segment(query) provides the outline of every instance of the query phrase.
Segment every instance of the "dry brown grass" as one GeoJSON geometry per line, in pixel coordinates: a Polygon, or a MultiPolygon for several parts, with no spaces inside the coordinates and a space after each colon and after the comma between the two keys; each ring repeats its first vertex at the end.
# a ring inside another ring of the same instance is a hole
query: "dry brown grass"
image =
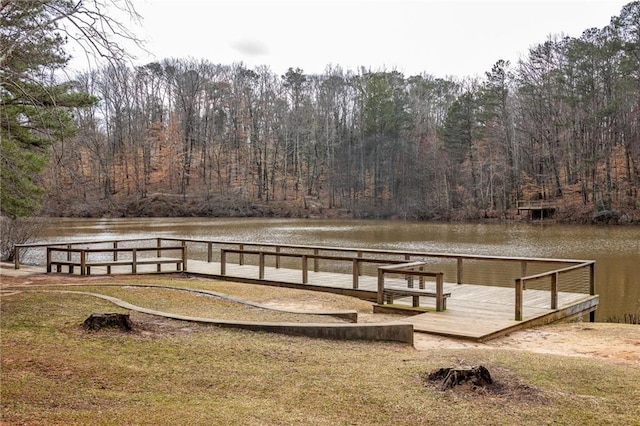
{"type": "MultiPolygon", "coordinates": [[[[217,328],[131,313],[136,331],[128,334],[116,331],[87,332],[79,326],[91,312],[123,312],[105,301],[74,294],[23,292],[1,298],[1,374],[2,420],[9,424],[142,424],[311,425],[518,424],[638,424],[640,409],[634,401],[640,400],[640,372],[637,366],[606,361],[517,351],[488,349],[437,349],[418,351],[405,345],[368,342],[330,341],[217,328]],[[464,388],[445,392],[423,381],[424,374],[443,366],[480,364],[490,369],[496,386],[481,391],[464,388]]],[[[290,297],[304,299],[312,296],[281,289],[260,288],[255,298],[280,299],[282,290],[290,297]]],[[[164,277],[156,281],[195,287],[195,281],[164,277]]],[[[152,300],[153,290],[146,290],[135,297],[152,300]]],[[[249,286],[237,291],[251,297],[249,286]]],[[[185,300],[173,306],[188,306],[191,302],[185,300]]]]}

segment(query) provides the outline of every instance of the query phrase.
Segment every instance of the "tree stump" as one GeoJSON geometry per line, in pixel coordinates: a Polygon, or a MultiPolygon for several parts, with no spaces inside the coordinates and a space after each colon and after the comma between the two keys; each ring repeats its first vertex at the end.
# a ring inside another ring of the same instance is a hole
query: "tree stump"
{"type": "Polygon", "coordinates": [[[493,381],[489,372],[484,366],[473,366],[471,367],[461,367],[457,368],[451,367],[445,368],[441,368],[429,374],[428,378],[430,381],[443,380],[442,389],[444,390],[449,389],[467,382],[470,382],[473,387],[485,387],[493,383],[493,381]]]}
{"type": "Polygon", "coordinates": [[[83,326],[84,328],[95,331],[105,328],[117,328],[123,331],[132,331],[132,325],[129,314],[113,313],[93,313],[84,321],[83,326]]]}

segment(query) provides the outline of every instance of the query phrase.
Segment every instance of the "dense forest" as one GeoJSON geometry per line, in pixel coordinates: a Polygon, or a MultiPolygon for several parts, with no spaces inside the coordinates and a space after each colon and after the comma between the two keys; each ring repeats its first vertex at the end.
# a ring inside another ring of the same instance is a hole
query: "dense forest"
{"type": "Polygon", "coordinates": [[[607,221],[640,222],[640,1],[627,4],[607,27],[588,29],[578,38],[554,36],[532,47],[516,65],[500,59],[482,78],[439,78],[426,74],[407,76],[395,70],[345,70],[338,66],[328,67],[323,74],[308,74],[294,66],[281,76],[265,66],[249,69],[242,64],[216,64],[206,60],[174,58],[135,67],[117,62],[77,76],[73,90],[93,96],[100,101],[72,109],[77,131],[53,144],[48,163],[38,182],[47,189],[43,214],[75,216],[230,215],[326,216],[461,220],[513,217],[520,200],[549,200],[557,205],[560,219],[584,222],[602,218],[607,221]]]}

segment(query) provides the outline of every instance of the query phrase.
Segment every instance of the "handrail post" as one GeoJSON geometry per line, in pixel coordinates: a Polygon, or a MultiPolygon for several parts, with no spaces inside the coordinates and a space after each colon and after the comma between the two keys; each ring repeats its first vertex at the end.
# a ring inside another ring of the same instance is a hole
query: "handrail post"
{"type": "Polygon", "coordinates": [[[212,242],[208,242],[207,244],[208,248],[207,257],[207,262],[210,263],[212,262],[213,258],[213,244],[212,242]]]}
{"type": "Polygon", "coordinates": [[[315,248],[313,252],[314,252],[314,256],[317,256],[315,257],[314,258],[314,263],[313,272],[318,272],[319,268],[319,258],[317,257],[319,254],[319,249],[315,248]]]}
{"type": "Polygon", "coordinates": [[[360,263],[358,258],[354,258],[352,264],[352,269],[353,285],[353,289],[358,289],[359,287],[359,267],[360,269],[359,263],[360,263]]]}
{"type": "Polygon", "coordinates": [[[383,305],[384,303],[384,271],[385,270],[380,267],[378,267],[378,278],[377,282],[378,286],[377,299],[377,304],[379,305],[383,305]]]}
{"type": "Polygon", "coordinates": [[[118,250],[117,252],[118,247],[118,243],[119,242],[115,241],[113,243],[113,250],[114,248],[113,255],[113,261],[117,261],[118,259],[118,250]]]}
{"type": "Polygon", "coordinates": [[[264,279],[265,261],[264,251],[263,253],[262,250],[259,254],[259,279],[262,280],[264,279]]]}
{"type": "MultiPolygon", "coordinates": [[[[528,261],[524,260],[522,261],[521,262],[521,277],[526,277],[527,275],[527,262],[528,261]]],[[[526,290],[526,282],[525,285],[522,290],[526,290]]]]}
{"type": "Polygon", "coordinates": [[[462,284],[463,278],[463,261],[462,257],[458,257],[457,260],[457,284],[462,284]]]}
{"type": "MultiPolygon", "coordinates": [[[[280,268],[280,257],[281,256],[277,255],[275,257],[275,268],[278,269],[280,268]]],[[[281,247],[280,246],[276,246],[275,249],[276,253],[280,253],[281,249],[281,247]]]]}
{"type": "Polygon", "coordinates": [[[523,294],[523,278],[516,278],[515,281],[515,321],[522,321],[523,294]]]}
{"type": "MultiPolygon", "coordinates": [[[[407,287],[409,288],[413,288],[413,276],[410,272],[409,274],[405,274],[405,277],[407,281],[407,287]]],[[[411,261],[410,260],[410,255],[406,253],[404,255],[404,260],[407,262],[411,261]]]]}
{"type": "Polygon", "coordinates": [[[46,250],[46,263],[47,267],[46,269],[47,273],[51,273],[51,267],[52,249],[51,247],[47,247],[46,250]]]}
{"type": "Polygon", "coordinates": [[[86,275],[86,253],[84,249],[80,251],[81,275],[86,275]]]}
{"type": "MultiPolygon", "coordinates": [[[[419,280],[419,288],[421,289],[425,289],[425,279],[424,275],[420,275],[419,280]]],[[[419,269],[420,273],[424,271],[424,267],[420,265],[419,269]]]]}
{"type": "Polygon", "coordinates": [[[220,253],[221,251],[220,258],[220,274],[223,276],[225,276],[226,272],[226,250],[223,248],[221,248],[220,253]]]}
{"type": "MultiPolygon", "coordinates": [[[[595,295],[596,293],[596,283],[595,266],[595,262],[591,262],[589,266],[589,275],[590,273],[589,279],[590,295],[595,295]]],[[[595,311],[591,311],[589,315],[590,319],[589,318],[590,322],[595,322],[595,311]]]]}
{"type": "MultiPolygon", "coordinates": [[[[362,275],[361,272],[361,264],[362,263],[358,262],[358,268],[357,272],[358,276],[362,275]]],[[[357,257],[360,258],[364,257],[363,256],[363,253],[360,251],[357,252],[357,257]]]]}
{"type": "Polygon", "coordinates": [[[307,257],[306,255],[302,255],[302,283],[307,285],[308,281],[308,266],[307,257]]]}
{"type": "Polygon", "coordinates": [[[132,251],[132,274],[137,274],[137,253],[136,248],[133,248],[132,251]]]}
{"type": "Polygon", "coordinates": [[[551,274],[551,309],[557,309],[558,293],[558,280],[559,276],[558,272],[554,272],[556,273],[551,274]]]}
{"type": "Polygon", "coordinates": [[[444,302],[443,279],[443,272],[442,274],[441,272],[436,274],[436,311],[440,312],[444,310],[444,302]]]}
{"type": "Polygon", "coordinates": [[[72,244],[68,244],[67,247],[67,261],[71,261],[71,251],[70,251],[72,246],[70,245],[72,244]]]}
{"type": "Polygon", "coordinates": [[[15,245],[14,248],[14,269],[20,269],[20,249],[18,245],[15,245]]]}
{"type": "Polygon", "coordinates": [[[181,243],[181,245],[184,251],[184,255],[183,270],[186,271],[187,265],[187,257],[188,249],[187,242],[186,240],[182,240],[181,243]]]}
{"type": "MultiPolygon", "coordinates": [[[[245,253],[241,252],[239,254],[239,265],[244,265],[244,254],[245,253]]],[[[244,249],[244,244],[239,244],[239,248],[242,252],[244,249]]]]}
{"type": "MultiPolygon", "coordinates": [[[[157,257],[160,258],[162,254],[161,245],[161,238],[157,238],[156,241],[157,253],[157,257]]],[[[161,272],[161,265],[159,262],[157,265],[157,272],[161,272]]],[[[184,250],[184,247],[183,248],[184,250]]]]}

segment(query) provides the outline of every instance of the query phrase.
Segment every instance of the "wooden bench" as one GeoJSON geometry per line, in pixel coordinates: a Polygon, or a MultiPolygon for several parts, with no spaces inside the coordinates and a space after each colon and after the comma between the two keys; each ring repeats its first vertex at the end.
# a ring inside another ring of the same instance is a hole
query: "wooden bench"
{"type": "Polygon", "coordinates": [[[143,259],[138,259],[134,262],[131,260],[105,261],[92,262],[86,263],[86,274],[90,276],[91,267],[100,266],[107,266],[107,274],[111,274],[111,266],[127,265],[131,265],[133,274],[137,274],[137,265],[144,265],[153,264],[157,265],[157,272],[161,272],[161,264],[176,264],[176,270],[179,271],[183,270],[183,260],[178,258],[141,258],[143,259]]]}
{"type": "MultiPolygon", "coordinates": [[[[137,259],[135,263],[131,260],[115,260],[105,261],[85,262],[85,274],[90,276],[92,267],[107,266],[107,274],[111,274],[111,270],[112,266],[131,266],[133,275],[137,273],[137,266],[140,265],[156,264],[158,267],[156,272],[161,272],[161,264],[176,264],[176,270],[179,271],[183,270],[183,260],[179,258],[145,258],[141,259],[137,259]]],[[[81,268],[81,275],[82,273],[82,265],[80,261],[53,260],[50,263],[51,267],[55,266],[56,272],[61,273],[62,269],[62,266],[68,266],[68,273],[73,273],[76,266],[81,268]]]]}
{"type": "Polygon", "coordinates": [[[377,302],[380,306],[386,302],[393,303],[394,297],[412,297],[413,307],[419,307],[420,296],[436,298],[436,311],[444,311],[446,308],[446,299],[451,296],[451,293],[444,293],[443,289],[444,283],[444,272],[430,272],[424,271],[425,262],[417,261],[378,267],[378,287],[377,302]],[[407,287],[391,286],[385,285],[385,274],[399,275],[403,275],[407,282],[407,287]],[[435,292],[425,288],[425,278],[431,278],[435,279],[435,292]],[[419,277],[419,288],[414,288],[414,277],[419,277]]]}
{"type": "MultiPolygon", "coordinates": [[[[412,307],[420,307],[419,298],[422,297],[431,297],[436,298],[438,297],[437,293],[426,289],[412,288],[386,287],[384,289],[384,296],[387,303],[392,304],[395,297],[405,297],[412,296],[412,307]]],[[[446,310],[446,299],[451,296],[451,293],[442,293],[443,303],[442,310],[446,310]]]]}
{"type": "Polygon", "coordinates": [[[103,249],[79,249],[52,247],[47,247],[47,273],[51,272],[54,266],[58,273],[62,272],[62,267],[67,265],[69,273],[73,273],[76,266],[80,268],[81,275],[90,275],[92,267],[106,266],[107,270],[107,274],[111,274],[112,266],[131,266],[132,273],[136,275],[138,265],[157,265],[157,272],[161,272],[161,264],[176,264],[176,271],[184,271],[186,268],[187,257],[186,256],[186,247],[182,246],[174,247],[157,247],[131,248],[127,249],[123,248],[103,249]],[[160,255],[160,251],[170,251],[169,250],[180,251],[182,257],[139,257],[136,253],[153,251],[160,255]],[[106,253],[113,256],[113,260],[88,260],[89,253],[106,253]],[[52,252],[67,253],[67,259],[53,259],[52,252]],[[132,254],[130,259],[118,259],[118,254],[127,252],[132,254]],[[71,259],[73,254],[77,259],[71,259]]]}

